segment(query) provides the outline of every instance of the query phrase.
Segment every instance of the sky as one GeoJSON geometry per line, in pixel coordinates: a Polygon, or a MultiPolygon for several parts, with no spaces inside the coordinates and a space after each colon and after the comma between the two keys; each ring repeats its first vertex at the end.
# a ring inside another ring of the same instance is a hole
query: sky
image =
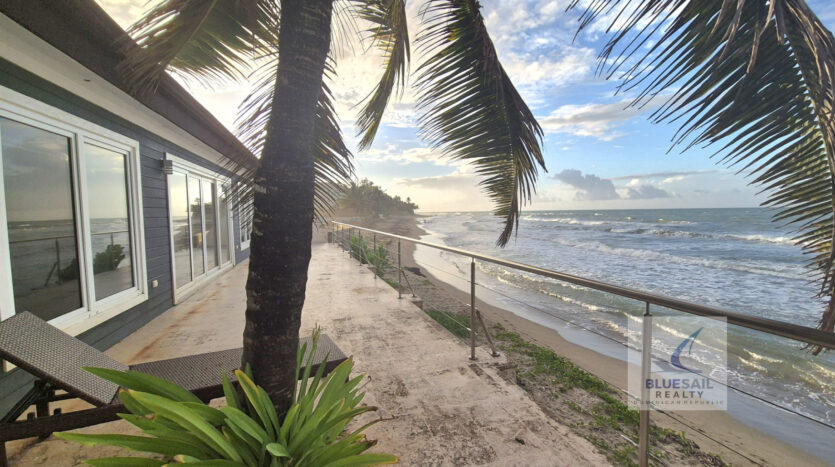
{"type": "MultiPolygon", "coordinates": [[[[596,75],[597,55],[606,41],[605,28],[611,22],[601,19],[575,38],[579,12],[564,12],[569,0],[482,0],[483,14],[501,62],[546,133],[543,146],[547,172],[540,172],[536,195],[524,210],[751,207],[759,205],[765,198],[746,176],[711,160],[712,149],[693,148],[682,154],[678,147],[670,151],[670,142],[677,128],[674,124],[651,124],[647,118],[660,99],[642,109],[626,108],[633,95],[616,94],[616,81],[608,81],[596,75]]],[[[470,166],[449,159],[421,138],[415,108],[415,93],[408,89],[399,101],[392,103],[371,149],[356,151],[355,115],[377,81],[383,64],[380,55],[359,40],[348,41],[336,51],[337,77],[331,84],[346,143],[354,150],[357,179],[368,178],[391,194],[413,199],[423,212],[490,210],[490,203],[477,185],[479,180],[470,166]]],[[[188,91],[234,133],[236,109],[250,91],[250,82],[214,84],[211,89],[185,81],[188,91]]],[[[147,0],[96,0],[125,29],[143,14],[147,0]]],[[[835,11],[831,0],[811,0],[807,2],[831,31],[835,25],[835,11]]],[[[409,2],[410,34],[414,40],[419,30],[419,10],[422,0],[409,2]]],[[[420,59],[414,57],[411,66],[413,74],[420,59]]]]}

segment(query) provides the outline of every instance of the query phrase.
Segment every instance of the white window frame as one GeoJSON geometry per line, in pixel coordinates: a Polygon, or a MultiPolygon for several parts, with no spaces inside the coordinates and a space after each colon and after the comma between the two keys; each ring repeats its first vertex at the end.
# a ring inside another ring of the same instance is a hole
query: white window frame
{"type": "MultiPolygon", "coordinates": [[[[70,141],[76,227],[76,239],[83,307],[53,319],[49,323],[75,335],[93,327],[147,300],[148,296],[147,272],[142,201],[139,143],[134,140],[7,88],[0,86],[0,116],[18,122],[68,137],[70,141]],[[85,172],[86,144],[91,144],[119,152],[127,156],[126,171],[129,224],[134,282],[134,287],[97,301],[95,297],[95,280],[92,270],[93,257],[89,220],[88,190],[85,172]]],[[[15,314],[10,259],[10,252],[2,172],[0,170],[0,319],[6,319],[15,314]]],[[[2,163],[2,156],[0,152],[0,168],[2,163]]]]}
{"type": "MultiPolygon", "coordinates": [[[[207,244],[204,237],[203,246],[203,257],[204,273],[197,276],[193,275],[193,265],[194,259],[193,250],[190,246],[191,259],[190,263],[192,278],[187,284],[180,286],[176,285],[176,265],[174,259],[174,247],[173,216],[170,199],[168,200],[169,212],[169,236],[171,248],[171,266],[174,303],[178,303],[198,290],[210,278],[234,266],[235,262],[232,211],[229,207],[230,203],[229,193],[227,193],[227,220],[229,244],[229,259],[225,264],[221,257],[219,264],[212,269],[208,269],[207,244]]],[[[222,243],[219,226],[220,220],[219,191],[226,185],[231,187],[231,179],[202,166],[170,153],[165,153],[166,160],[171,162],[172,171],[182,175],[186,175],[186,185],[188,191],[188,181],[193,178],[200,179],[200,187],[202,221],[201,226],[205,237],[205,200],[202,200],[203,194],[203,184],[208,182],[215,185],[215,200],[213,204],[216,226],[216,241],[218,257],[222,256],[222,243]]],[[[191,214],[189,211],[189,229],[192,228],[191,214]]]]}
{"type": "Polygon", "coordinates": [[[239,224],[240,240],[240,250],[244,251],[250,248],[251,238],[251,233],[253,222],[253,213],[251,201],[248,206],[239,209],[239,224]],[[247,231],[247,225],[249,228],[247,231]]]}

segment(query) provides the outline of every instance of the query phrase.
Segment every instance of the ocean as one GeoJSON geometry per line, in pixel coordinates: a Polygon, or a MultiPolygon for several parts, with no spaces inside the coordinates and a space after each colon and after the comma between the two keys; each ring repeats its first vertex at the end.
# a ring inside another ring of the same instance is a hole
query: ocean
{"type": "MultiPolygon", "coordinates": [[[[770,221],[774,211],[762,208],[732,209],[611,210],[583,211],[530,211],[523,213],[517,234],[505,248],[494,247],[502,223],[489,213],[450,213],[428,214],[418,222],[428,233],[425,240],[553,270],[734,311],[814,327],[821,315],[825,302],[814,297],[818,289],[805,266],[807,258],[793,242],[791,229],[770,221]]],[[[478,294],[515,313],[556,329],[571,341],[591,347],[599,346],[599,336],[636,346],[627,330],[629,321],[639,320],[645,306],[640,302],[486,263],[478,263],[477,280],[481,286],[478,294]],[[566,332],[566,323],[571,323],[572,332],[566,332]]],[[[835,351],[813,356],[794,341],[728,325],[728,385],[814,419],[835,425],[835,351]]],[[[469,259],[419,246],[415,260],[439,278],[462,288],[469,276],[469,259]]],[[[785,426],[811,426],[808,436],[793,428],[797,437],[832,439],[833,430],[800,417],[785,426]]],[[[736,405],[746,407],[743,414],[738,407],[735,415],[753,425],[763,421],[748,412],[758,411],[755,398],[736,405]]],[[[709,362],[712,357],[707,353],[699,357],[709,362]]],[[[654,352],[669,352],[669,348],[656,348],[654,352]]]]}

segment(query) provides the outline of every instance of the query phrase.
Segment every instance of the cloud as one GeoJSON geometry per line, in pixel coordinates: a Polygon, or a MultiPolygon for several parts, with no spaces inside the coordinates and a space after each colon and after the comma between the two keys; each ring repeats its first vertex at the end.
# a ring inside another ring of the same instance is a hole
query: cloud
{"type": "Polygon", "coordinates": [[[574,198],[579,201],[606,200],[619,199],[620,197],[616,191],[613,182],[608,179],[604,179],[592,174],[583,175],[580,170],[572,169],[566,169],[552,177],[575,188],[578,190],[574,198]]]}
{"type": "Polygon", "coordinates": [[[452,173],[436,176],[413,178],[397,178],[393,180],[393,191],[405,196],[410,196],[420,207],[422,211],[426,212],[456,210],[476,211],[493,209],[488,196],[486,196],[479,185],[480,177],[472,172],[472,166],[460,166],[452,173]]]}
{"type": "Polygon", "coordinates": [[[552,111],[547,117],[540,118],[539,121],[545,131],[553,133],[568,133],[580,136],[593,137],[605,141],[609,141],[627,134],[615,128],[631,119],[654,109],[658,105],[652,103],[640,108],[628,105],[632,102],[631,98],[617,102],[604,104],[566,105],[561,106],[552,111]]]}
{"type": "Polygon", "coordinates": [[[452,174],[430,177],[425,177],[409,179],[406,178],[396,179],[395,183],[402,186],[427,189],[442,190],[453,188],[459,188],[463,186],[474,186],[477,182],[477,178],[472,174],[456,172],[452,174]]]}
{"type": "Polygon", "coordinates": [[[445,166],[449,165],[454,166],[460,164],[460,161],[456,161],[444,156],[440,150],[424,146],[420,146],[405,148],[393,143],[388,143],[381,147],[373,147],[356,155],[357,160],[377,163],[388,162],[395,162],[401,164],[406,164],[426,162],[431,162],[437,165],[445,166]]]}
{"type": "Polygon", "coordinates": [[[502,57],[502,63],[514,83],[519,86],[557,86],[580,81],[590,75],[595,61],[595,54],[593,49],[586,47],[567,47],[538,54],[523,54],[508,52],[502,57]]]}
{"type": "Polygon", "coordinates": [[[646,199],[669,198],[673,196],[670,193],[663,189],[647,184],[646,184],[635,187],[629,187],[627,191],[626,198],[631,199],[646,199]]]}
{"type": "MultiPolygon", "coordinates": [[[[642,184],[638,178],[634,178],[624,187],[617,188],[614,184],[612,179],[601,178],[593,174],[583,174],[580,170],[572,169],[566,169],[552,177],[576,189],[575,201],[599,201],[625,199],[649,199],[670,198],[674,196],[664,189],[651,184],[642,184]]],[[[625,177],[615,177],[620,180],[625,177]]]]}
{"type": "Polygon", "coordinates": [[[678,177],[685,177],[695,175],[709,174],[719,172],[717,169],[709,169],[707,170],[681,171],[675,171],[661,172],[637,174],[613,177],[610,179],[615,181],[622,180],[645,179],[656,178],[661,178],[668,179],[678,177]]]}

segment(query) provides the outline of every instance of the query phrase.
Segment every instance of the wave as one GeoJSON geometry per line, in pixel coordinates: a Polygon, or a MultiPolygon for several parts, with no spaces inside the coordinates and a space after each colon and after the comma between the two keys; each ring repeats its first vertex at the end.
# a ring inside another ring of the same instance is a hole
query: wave
{"type": "Polygon", "coordinates": [[[521,220],[525,220],[537,222],[549,222],[565,224],[572,225],[584,225],[593,226],[606,224],[608,222],[602,221],[589,221],[573,218],[567,218],[563,217],[555,218],[545,218],[532,216],[528,215],[529,216],[523,216],[521,220]]]}
{"type": "Polygon", "coordinates": [[[612,233],[621,234],[640,235],[644,234],[660,236],[673,237],[702,238],[717,238],[715,235],[704,233],[688,231],[646,228],[620,229],[613,228],[609,230],[612,233]]]}
{"type": "Polygon", "coordinates": [[[795,241],[791,237],[779,236],[769,236],[758,234],[753,234],[751,235],[725,235],[724,237],[735,239],[760,243],[769,243],[787,245],[795,245],[795,241]]]}
{"type": "Polygon", "coordinates": [[[749,273],[793,279],[803,279],[805,270],[802,266],[788,265],[779,265],[766,261],[750,261],[744,262],[736,260],[730,260],[691,256],[681,256],[650,250],[621,247],[613,247],[600,242],[590,241],[578,242],[555,238],[553,242],[574,248],[596,251],[605,254],[638,259],[650,262],[670,263],[749,273]]]}
{"type": "Polygon", "coordinates": [[[612,228],[608,230],[612,233],[639,235],[643,234],[670,237],[698,238],[711,239],[721,239],[766,244],[774,244],[791,246],[795,245],[795,241],[791,237],[781,236],[771,236],[759,234],[740,235],[738,234],[715,234],[682,230],[656,229],[647,228],[621,229],[612,228]]]}
{"type": "MultiPolygon", "coordinates": [[[[520,233],[519,247],[507,254],[509,258],[525,263],[545,262],[544,266],[583,276],[598,274],[606,276],[597,265],[606,264],[618,266],[615,272],[622,272],[625,261],[639,271],[653,274],[620,277],[613,282],[629,282],[640,288],[675,280],[676,265],[667,269],[667,263],[680,264],[681,277],[688,280],[712,273],[707,268],[732,271],[714,277],[738,280],[743,285],[774,282],[768,276],[806,280],[801,263],[779,262],[780,257],[789,257],[789,250],[777,246],[794,244],[791,239],[765,227],[757,233],[759,224],[743,225],[735,221],[722,224],[722,220],[696,218],[698,226],[685,226],[686,222],[667,221],[658,215],[635,214],[636,220],[622,213],[610,214],[562,212],[559,218],[550,213],[528,214],[521,218],[529,222],[529,232],[536,233],[523,240],[520,233]],[[704,256],[697,255],[709,241],[721,244],[719,251],[706,250],[704,256]],[[676,251],[655,251],[654,247],[675,244],[676,251]],[[767,254],[760,254],[765,246],[749,251],[744,245],[768,245],[767,254]],[[565,251],[555,243],[581,251],[561,257],[565,251]],[[586,262],[595,266],[586,268],[586,262]]],[[[799,351],[780,340],[736,328],[728,337],[726,378],[731,384],[817,418],[834,422],[835,367],[832,359],[801,362],[794,353],[799,351]]],[[[512,306],[529,308],[627,343],[631,347],[637,346],[640,336],[633,331],[641,319],[637,304],[574,284],[565,283],[479,261],[480,279],[486,287],[513,298],[512,306]]],[[[463,239],[456,246],[477,251],[492,246],[493,237],[481,233],[488,220],[469,215],[462,230],[460,217],[442,225],[428,225],[451,234],[447,240],[463,239]]],[[[685,336],[671,327],[660,333],[653,343],[658,356],[667,356],[685,336]]],[[[715,346],[705,341],[704,352],[695,351],[690,357],[711,367],[716,357],[715,346]]],[[[697,299],[704,301],[723,291],[710,281],[697,299]]],[[[796,320],[805,307],[788,306],[784,321],[796,320]]],[[[452,255],[441,254],[465,277],[470,263],[457,264],[452,255]]],[[[763,286],[741,289],[746,294],[769,293],[763,286]]],[[[747,309],[756,309],[756,305],[747,305],[752,299],[747,295],[738,301],[747,309]]],[[[764,309],[779,312],[765,299],[764,309]]]]}
{"type": "Polygon", "coordinates": [[[654,222],[644,222],[636,221],[630,217],[626,217],[624,221],[585,220],[572,217],[539,217],[531,215],[526,215],[521,218],[526,221],[554,223],[566,225],[587,227],[606,226],[602,231],[616,234],[637,235],[651,235],[669,237],[716,239],[749,242],[754,243],[792,246],[796,243],[791,237],[779,235],[718,233],[700,232],[689,230],[675,230],[667,228],[659,228],[658,223],[668,225],[690,225],[694,223],[688,221],[668,220],[661,218],[654,222]]]}

